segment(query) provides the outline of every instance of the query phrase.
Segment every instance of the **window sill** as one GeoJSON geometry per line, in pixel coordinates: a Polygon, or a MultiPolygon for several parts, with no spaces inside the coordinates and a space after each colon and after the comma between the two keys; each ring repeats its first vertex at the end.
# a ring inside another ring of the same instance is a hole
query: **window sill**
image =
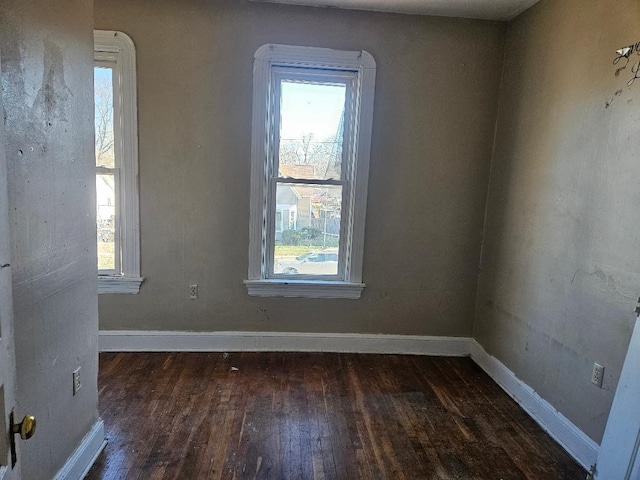
{"type": "Polygon", "coordinates": [[[118,276],[98,275],[98,294],[138,294],[140,289],[140,284],[144,281],[144,277],[130,277],[118,276]]]}
{"type": "Polygon", "coordinates": [[[249,296],[272,297],[292,297],[315,298],[336,298],[359,299],[362,291],[365,287],[365,283],[355,283],[328,281],[288,280],[275,280],[272,279],[268,280],[244,280],[249,296]]]}

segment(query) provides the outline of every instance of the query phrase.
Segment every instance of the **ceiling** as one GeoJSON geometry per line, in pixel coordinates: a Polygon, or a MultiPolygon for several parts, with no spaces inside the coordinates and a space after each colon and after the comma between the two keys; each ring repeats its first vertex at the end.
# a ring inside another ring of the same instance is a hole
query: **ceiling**
{"type": "Polygon", "coordinates": [[[275,3],[282,3],[300,5],[365,10],[423,15],[428,15],[485,19],[490,20],[510,20],[539,1],[537,0],[253,0],[275,3]]]}

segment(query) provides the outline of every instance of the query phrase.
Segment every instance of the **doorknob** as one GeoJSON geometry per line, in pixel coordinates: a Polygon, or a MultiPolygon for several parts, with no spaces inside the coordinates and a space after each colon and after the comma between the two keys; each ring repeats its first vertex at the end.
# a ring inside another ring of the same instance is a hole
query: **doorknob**
{"type": "Polygon", "coordinates": [[[20,434],[21,440],[27,440],[31,438],[35,432],[36,426],[36,418],[32,415],[25,415],[21,423],[11,425],[12,430],[12,434],[20,434]]]}
{"type": "Polygon", "coordinates": [[[32,415],[26,415],[20,423],[14,423],[14,413],[13,410],[10,414],[10,433],[12,469],[17,462],[16,445],[14,435],[19,434],[22,440],[29,440],[35,432],[36,426],[36,418],[32,415]]]}

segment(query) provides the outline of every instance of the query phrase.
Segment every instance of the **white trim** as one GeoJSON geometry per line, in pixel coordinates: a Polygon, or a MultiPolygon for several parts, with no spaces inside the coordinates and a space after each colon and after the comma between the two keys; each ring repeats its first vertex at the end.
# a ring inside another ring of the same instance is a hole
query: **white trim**
{"type": "Polygon", "coordinates": [[[470,343],[471,339],[466,337],[442,337],[397,335],[278,332],[227,332],[123,331],[99,331],[99,350],[103,352],[110,351],[210,351],[214,352],[247,351],[279,351],[401,354],[451,356],[465,356],[469,354],[470,343]]]}
{"type": "Polygon", "coordinates": [[[244,280],[249,296],[274,297],[293,297],[316,298],[337,298],[356,299],[360,298],[361,293],[365,286],[365,283],[355,283],[323,281],[285,280],[280,280],[271,279],[267,280],[244,280]]]}
{"type": "Polygon", "coordinates": [[[497,359],[486,352],[482,346],[474,339],[470,339],[470,349],[471,358],[509,395],[559,444],[584,468],[588,471],[596,462],[599,445],[590,438],[529,386],[515,376],[516,375],[497,359]]]}
{"type": "Polygon", "coordinates": [[[141,277],[107,276],[103,275],[98,275],[98,294],[138,294],[140,289],[141,284],[145,278],[141,277]]]}
{"type": "Polygon", "coordinates": [[[267,62],[277,65],[295,65],[303,67],[308,66],[319,66],[334,69],[358,69],[362,68],[375,70],[377,64],[371,55],[365,51],[348,51],[318,47],[309,47],[278,44],[265,44],[258,48],[254,55],[256,60],[267,62]]]}
{"type": "Polygon", "coordinates": [[[309,298],[359,298],[363,287],[362,278],[365,222],[376,67],[373,57],[367,51],[345,51],[313,47],[267,44],[256,50],[254,63],[251,168],[251,188],[249,242],[249,263],[247,287],[249,295],[268,296],[301,296],[309,298]],[[274,273],[269,261],[273,246],[268,239],[273,237],[273,188],[271,179],[277,176],[274,171],[273,149],[277,147],[277,121],[279,117],[274,67],[308,67],[349,74],[345,115],[345,163],[342,174],[343,189],[339,271],[338,278],[317,280],[309,278],[300,281],[266,282],[266,280],[299,280],[274,273]],[[325,286],[329,281],[341,286],[331,289],[325,286]]]}
{"type": "MultiPolygon", "coordinates": [[[[139,176],[138,145],[137,92],[135,45],[130,37],[123,32],[113,31],[94,30],[94,58],[98,60],[106,58],[115,63],[114,98],[114,129],[118,130],[121,141],[116,144],[120,161],[120,185],[118,199],[119,203],[118,207],[122,255],[121,264],[122,273],[125,277],[140,278],[140,234],[138,174],[139,176]]],[[[118,282],[113,282],[108,293],[132,293],[125,283],[120,283],[124,287],[119,290],[114,289],[118,282]]]]}
{"type": "Polygon", "coordinates": [[[54,480],[79,480],[84,478],[97,458],[104,448],[106,444],[104,430],[104,423],[100,418],[85,436],[71,456],[67,460],[63,466],[54,477],[54,480]]]}

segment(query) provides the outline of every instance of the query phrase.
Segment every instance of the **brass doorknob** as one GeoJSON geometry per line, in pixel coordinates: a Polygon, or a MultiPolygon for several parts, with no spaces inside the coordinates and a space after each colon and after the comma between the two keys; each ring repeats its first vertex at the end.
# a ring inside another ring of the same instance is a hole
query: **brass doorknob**
{"type": "Polygon", "coordinates": [[[26,440],[31,438],[35,432],[36,426],[36,418],[32,415],[26,415],[20,423],[12,425],[12,434],[20,434],[21,440],[26,440]]]}

